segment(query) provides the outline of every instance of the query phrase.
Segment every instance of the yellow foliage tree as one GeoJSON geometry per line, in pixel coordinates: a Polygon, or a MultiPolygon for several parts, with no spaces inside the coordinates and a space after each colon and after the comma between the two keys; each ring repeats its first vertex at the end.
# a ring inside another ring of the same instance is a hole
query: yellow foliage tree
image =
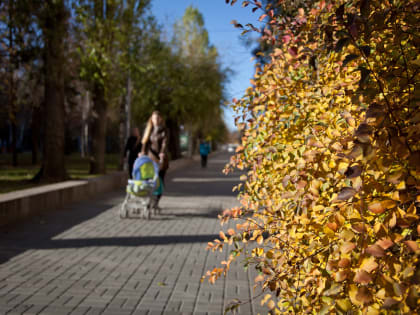
{"type": "MultiPolygon", "coordinates": [[[[237,244],[226,263],[206,274],[212,283],[226,271],[239,252],[245,255],[247,264],[254,264],[259,271],[262,288],[271,294],[264,299],[272,312],[327,314],[380,314],[391,313],[414,314],[420,311],[419,225],[420,151],[420,72],[419,2],[415,0],[285,1],[264,9],[268,14],[261,17],[269,20],[270,29],[263,30],[263,37],[274,46],[271,62],[256,70],[255,77],[245,96],[232,104],[239,115],[237,125],[244,133],[241,146],[225,171],[236,168],[249,170],[238,188],[243,187],[240,196],[242,207],[225,211],[221,217],[222,223],[232,220],[240,220],[235,229],[220,233],[221,240],[209,243],[208,249],[217,250],[228,244],[237,244]],[[245,249],[253,244],[252,251],[245,249]]],[[[242,5],[262,8],[260,1],[244,1],[242,5]]]]}

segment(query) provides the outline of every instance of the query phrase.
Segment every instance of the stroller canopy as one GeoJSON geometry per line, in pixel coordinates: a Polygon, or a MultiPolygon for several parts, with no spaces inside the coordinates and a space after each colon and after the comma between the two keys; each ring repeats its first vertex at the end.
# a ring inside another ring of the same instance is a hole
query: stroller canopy
{"type": "Polygon", "coordinates": [[[150,157],[146,156],[142,156],[138,158],[137,158],[134,163],[132,175],[134,180],[142,180],[155,179],[158,175],[159,171],[159,167],[150,157]]]}

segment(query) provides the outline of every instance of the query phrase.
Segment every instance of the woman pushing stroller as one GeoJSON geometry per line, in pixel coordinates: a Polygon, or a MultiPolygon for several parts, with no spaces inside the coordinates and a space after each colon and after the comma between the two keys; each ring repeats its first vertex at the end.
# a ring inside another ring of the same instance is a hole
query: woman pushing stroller
{"type": "MultiPolygon", "coordinates": [[[[159,165],[159,178],[163,185],[166,172],[169,166],[169,161],[167,151],[169,136],[164,120],[160,112],[156,110],[152,114],[148,121],[143,135],[142,142],[142,149],[140,153],[139,152],[139,157],[146,155],[148,156],[159,165]]],[[[154,199],[154,202],[151,206],[159,211],[158,204],[162,194],[162,190],[160,189],[154,199]]]]}

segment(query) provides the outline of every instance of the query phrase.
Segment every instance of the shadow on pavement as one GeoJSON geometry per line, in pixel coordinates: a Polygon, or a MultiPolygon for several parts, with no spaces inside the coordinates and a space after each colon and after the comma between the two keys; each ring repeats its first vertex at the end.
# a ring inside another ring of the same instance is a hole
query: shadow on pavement
{"type": "MultiPolygon", "coordinates": [[[[193,212],[185,211],[185,209],[179,208],[179,210],[184,212],[173,212],[174,208],[172,206],[170,212],[163,210],[162,214],[157,215],[153,215],[149,221],[164,221],[179,220],[183,218],[187,219],[194,218],[204,218],[217,219],[218,215],[222,213],[222,209],[220,208],[209,209],[202,212],[193,212]]],[[[145,220],[140,216],[130,216],[124,219],[127,220],[145,220]]]]}
{"type": "Polygon", "coordinates": [[[219,238],[218,234],[206,234],[204,235],[170,235],[152,236],[130,237],[120,237],[98,238],[63,239],[49,240],[45,242],[36,244],[30,247],[32,249],[57,249],[72,248],[95,247],[105,247],[110,246],[127,247],[131,247],[153,245],[162,245],[182,243],[205,243],[212,241],[216,238],[219,238]]]}
{"type": "MultiPolygon", "coordinates": [[[[115,206],[113,203],[105,203],[101,202],[101,197],[93,201],[84,202],[73,204],[56,212],[52,211],[29,219],[5,226],[0,227],[0,265],[5,262],[29,249],[39,248],[39,244],[47,243],[55,236],[85,221],[92,219],[105,211],[115,206]]],[[[120,197],[122,193],[114,193],[110,195],[120,197]]]]}
{"type": "MultiPolygon", "coordinates": [[[[52,240],[55,236],[97,216],[121,203],[124,196],[123,190],[110,194],[99,196],[93,200],[72,204],[58,211],[49,212],[39,216],[4,227],[0,227],[0,265],[30,249],[47,249],[95,246],[134,246],[179,243],[205,243],[218,237],[218,235],[170,235],[162,236],[128,237],[77,239],[60,239],[52,240]]],[[[169,174],[166,180],[164,196],[191,196],[195,197],[206,196],[213,197],[234,196],[238,193],[233,193],[232,189],[238,182],[239,177],[237,173],[226,176],[222,175],[222,170],[229,157],[228,153],[217,154],[210,160],[207,168],[201,169],[199,161],[185,169],[175,171],[169,174]]],[[[202,211],[188,211],[188,209],[180,209],[180,211],[165,211],[161,217],[157,216],[152,220],[179,220],[197,217],[216,218],[222,209],[210,209],[202,211]]]]}
{"type": "Polygon", "coordinates": [[[200,174],[194,175],[176,173],[176,177],[173,175],[168,178],[165,183],[165,190],[164,195],[169,196],[202,196],[209,197],[226,196],[233,197],[237,195],[237,192],[232,192],[233,187],[240,183],[239,176],[237,175],[223,177],[219,175],[221,178],[206,177],[210,175],[203,172],[198,173],[200,174]]]}

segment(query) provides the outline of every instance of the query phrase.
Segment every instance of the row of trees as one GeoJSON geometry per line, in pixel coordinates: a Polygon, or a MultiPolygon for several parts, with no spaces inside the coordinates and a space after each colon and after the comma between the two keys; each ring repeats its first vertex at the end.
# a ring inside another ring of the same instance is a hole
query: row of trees
{"type": "MultiPolygon", "coordinates": [[[[239,114],[237,125],[244,133],[241,145],[226,171],[234,167],[248,171],[242,178],[240,198],[243,206],[225,211],[221,221],[238,220],[235,228],[220,233],[220,238],[208,244],[210,249],[220,250],[226,243],[236,245],[222,267],[209,271],[208,276],[211,282],[229,270],[231,262],[240,256],[246,267],[253,265],[260,273],[255,280],[267,293],[262,300],[274,314],[416,314],[420,312],[420,106],[419,1],[411,0],[266,1],[266,7],[259,0],[241,2],[259,12],[268,25],[261,32],[263,59],[245,96],[232,104],[239,114]]],[[[239,302],[229,306],[233,309],[239,306],[239,302]]]]}
{"type": "Polygon", "coordinates": [[[66,1],[8,0],[0,3],[0,37],[1,41],[0,70],[4,79],[0,84],[0,93],[7,102],[6,110],[12,132],[13,164],[18,164],[16,144],[18,122],[16,114],[24,108],[32,113],[31,125],[32,135],[33,161],[37,160],[39,142],[42,135],[43,152],[42,167],[38,177],[48,181],[61,180],[67,178],[64,159],[66,130],[79,129],[85,149],[90,138],[91,173],[105,173],[106,136],[111,130],[119,130],[119,141],[121,152],[131,123],[141,127],[154,109],[160,110],[166,119],[171,135],[170,148],[172,159],[180,157],[179,134],[182,125],[194,140],[201,133],[219,139],[225,136],[226,130],[222,117],[222,105],[224,101],[224,84],[227,79],[228,70],[221,67],[217,51],[210,43],[203,19],[197,9],[188,7],[182,20],[175,25],[172,39],[164,40],[161,28],[150,12],[150,0],[98,0],[66,1]]]}

